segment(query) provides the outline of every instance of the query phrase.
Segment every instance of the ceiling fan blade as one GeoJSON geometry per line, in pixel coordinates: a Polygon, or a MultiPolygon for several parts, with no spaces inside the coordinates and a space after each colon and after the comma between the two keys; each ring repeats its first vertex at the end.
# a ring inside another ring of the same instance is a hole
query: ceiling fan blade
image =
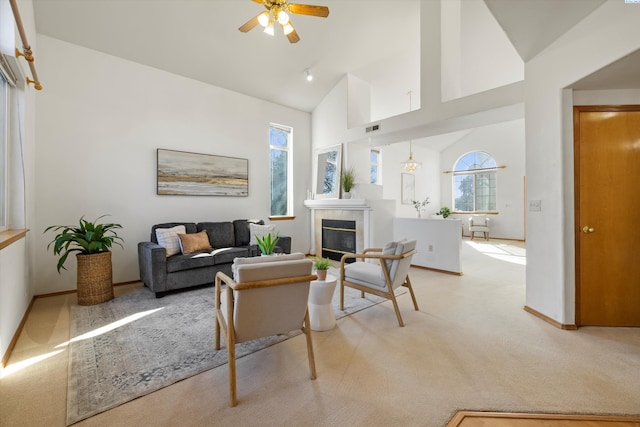
{"type": "Polygon", "coordinates": [[[321,6],[302,4],[289,4],[288,8],[291,13],[298,14],[307,15],[326,18],[329,14],[329,8],[325,6],[321,6]]]}
{"type": "Polygon", "coordinates": [[[247,21],[246,23],[239,27],[239,30],[246,33],[255,27],[259,24],[258,17],[261,15],[259,14],[247,21]]]}
{"type": "Polygon", "coordinates": [[[289,34],[285,34],[291,44],[296,43],[301,39],[294,28],[289,34]]]}

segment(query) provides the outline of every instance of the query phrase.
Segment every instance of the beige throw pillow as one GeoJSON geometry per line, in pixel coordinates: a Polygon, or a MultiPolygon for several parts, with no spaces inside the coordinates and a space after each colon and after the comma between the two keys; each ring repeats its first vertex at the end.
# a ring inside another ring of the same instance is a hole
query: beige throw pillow
{"type": "Polygon", "coordinates": [[[201,230],[203,231],[197,233],[183,234],[178,234],[181,249],[183,254],[185,255],[200,251],[207,250],[211,250],[212,248],[209,241],[208,236],[205,230],[201,230]]]}
{"type": "Polygon", "coordinates": [[[171,228],[160,228],[156,229],[156,237],[159,245],[162,246],[166,249],[166,256],[168,257],[180,253],[181,249],[179,239],[177,235],[186,233],[185,225],[179,225],[171,228]]]}

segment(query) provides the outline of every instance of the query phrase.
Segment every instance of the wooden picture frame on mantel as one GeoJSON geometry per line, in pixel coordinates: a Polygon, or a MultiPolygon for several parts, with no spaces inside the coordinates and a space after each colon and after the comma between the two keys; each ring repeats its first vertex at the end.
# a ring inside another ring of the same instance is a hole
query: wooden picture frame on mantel
{"type": "Polygon", "coordinates": [[[401,204],[410,205],[415,198],[415,175],[406,173],[401,173],[401,204]]]}
{"type": "Polygon", "coordinates": [[[340,199],[340,179],[342,164],[342,144],[337,144],[331,146],[325,147],[315,150],[315,157],[316,161],[314,165],[314,199],[340,199]]]}

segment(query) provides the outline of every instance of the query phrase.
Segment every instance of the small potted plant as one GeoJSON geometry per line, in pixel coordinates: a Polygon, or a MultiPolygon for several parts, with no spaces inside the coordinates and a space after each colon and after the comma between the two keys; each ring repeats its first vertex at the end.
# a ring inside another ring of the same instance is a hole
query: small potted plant
{"type": "Polygon", "coordinates": [[[277,232],[275,235],[268,233],[261,237],[257,235],[256,236],[257,243],[261,251],[262,255],[272,255],[276,245],[279,239],[279,235],[277,232]]]}
{"type": "Polygon", "coordinates": [[[48,244],[47,249],[53,245],[54,254],[60,256],[57,265],[57,271],[61,272],[68,257],[72,252],[76,252],[77,266],[77,289],[78,305],[91,305],[105,302],[113,298],[112,274],[111,249],[114,243],[122,247],[123,239],[117,235],[115,230],[123,228],[120,224],[112,223],[102,223],[97,222],[106,215],[102,215],[92,222],[85,220],[84,216],[80,218],[78,226],[68,225],[55,225],[47,227],[44,232],[53,231],[57,232],[53,240],[48,244]]]}
{"type": "Polygon", "coordinates": [[[331,266],[332,268],[332,263],[330,259],[321,257],[322,256],[316,256],[313,260],[313,264],[316,271],[316,275],[318,278],[318,280],[326,281],[327,271],[331,266]]]}
{"type": "Polygon", "coordinates": [[[436,215],[440,215],[444,218],[446,218],[450,216],[451,214],[451,212],[449,208],[445,206],[441,208],[439,212],[436,213],[436,215]]]}
{"type": "Polygon", "coordinates": [[[340,176],[340,180],[343,191],[343,198],[347,199],[351,198],[351,191],[355,184],[356,176],[355,170],[352,166],[342,171],[340,176]]]}

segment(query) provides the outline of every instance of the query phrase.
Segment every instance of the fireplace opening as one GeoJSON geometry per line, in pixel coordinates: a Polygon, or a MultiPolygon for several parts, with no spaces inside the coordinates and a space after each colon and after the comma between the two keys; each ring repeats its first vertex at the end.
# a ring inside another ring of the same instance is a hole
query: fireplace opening
{"type": "MultiPolygon", "coordinates": [[[[348,253],[356,253],[356,221],[340,220],[322,219],[322,256],[339,262],[343,254],[348,253]]],[[[347,263],[355,262],[355,259],[347,259],[347,263]]]]}

